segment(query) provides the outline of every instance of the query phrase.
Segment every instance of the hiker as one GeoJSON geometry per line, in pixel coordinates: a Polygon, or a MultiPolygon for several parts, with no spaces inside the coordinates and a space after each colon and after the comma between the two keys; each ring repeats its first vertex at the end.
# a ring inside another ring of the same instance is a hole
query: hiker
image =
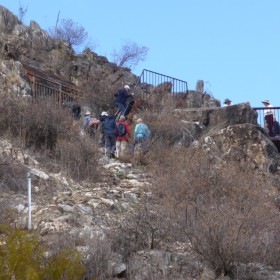
{"type": "Polygon", "coordinates": [[[150,132],[150,131],[146,124],[144,124],[142,119],[140,118],[138,118],[136,122],[136,125],[134,131],[134,143],[133,147],[134,149],[136,145],[140,144],[141,148],[141,152],[142,154],[146,152],[147,150],[148,141],[151,133],[150,132]]]}
{"type": "Polygon", "coordinates": [[[274,118],[273,120],[272,131],[272,137],[279,137],[280,135],[280,126],[278,121],[274,118]]]}
{"type": "Polygon", "coordinates": [[[87,133],[90,119],[91,119],[91,112],[88,110],[86,110],[86,111],[83,118],[82,129],[82,133],[84,133],[82,134],[87,133]]]}
{"type": "Polygon", "coordinates": [[[106,153],[106,154],[108,158],[115,158],[116,142],[116,124],[114,116],[111,114],[109,114],[102,123],[102,130],[104,134],[106,153]]]}
{"type": "Polygon", "coordinates": [[[224,105],[224,106],[228,106],[233,105],[231,103],[233,102],[231,100],[227,98],[226,100],[225,98],[224,105]]]}
{"type": "Polygon", "coordinates": [[[82,128],[82,132],[83,134],[87,133],[90,137],[95,137],[97,127],[100,122],[98,119],[94,118],[90,111],[88,109],[85,113],[83,120],[82,128]]]}
{"type": "Polygon", "coordinates": [[[134,93],[131,93],[131,95],[128,99],[127,105],[124,113],[125,118],[127,119],[127,117],[130,113],[132,109],[135,102],[134,97],[134,93]]]}
{"type": "Polygon", "coordinates": [[[121,112],[122,115],[125,115],[126,106],[126,102],[129,97],[133,96],[133,94],[129,94],[130,88],[128,85],[125,85],[123,89],[120,90],[114,95],[115,97],[114,103],[116,107],[118,107],[121,112]]]}
{"type": "Polygon", "coordinates": [[[128,122],[126,120],[125,116],[121,115],[121,116],[119,120],[116,125],[117,125],[116,134],[117,134],[116,143],[116,157],[119,158],[124,156],[127,150],[130,133],[130,130],[128,122]]]}
{"type": "Polygon", "coordinates": [[[71,109],[73,118],[76,120],[79,120],[81,116],[81,109],[80,105],[75,103],[75,104],[72,105],[71,109]]]}
{"type": "Polygon", "coordinates": [[[105,139],[102,127],[102,124],[108,116],[108,113],[105,111],[103,111],[100,116],[99,118],[100,124],[101,122],[100,131],[100,136],[99,143],[101,147],[105,147],[105,139]]]}
{"type": "Polygon", "coordinates": [[[269,100],[263,100],[262,102],[267,109],[264,110],[264,127],[268,129],[268,133],[271,138],[273,134],[273,133],[272,129],[274,116],[274,110],[270,109],[270,108],[274,106],[270,104],[269,100]]]}

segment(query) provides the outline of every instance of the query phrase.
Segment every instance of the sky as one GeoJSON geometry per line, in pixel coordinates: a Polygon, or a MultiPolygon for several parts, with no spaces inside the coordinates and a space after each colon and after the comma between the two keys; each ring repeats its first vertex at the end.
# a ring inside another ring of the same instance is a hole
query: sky
{"type": "Polygon", "coordinates": [[[127,41],[134,42],[149,49],[146,59],[140,62],[136,68],[131,71],[136,75],[140,75],[143,69],[150,70],[188,82],[188,89],[195,89],[197,80],[204,80],[204,90],[209,92],[223,103],[224,99],[229,98],[235,104],[249,101],[252,107],[263,107],[261,101],[268,98],[273,106],[280,106],[280,90],[278,84],[280,71],[280,0],[143,0],[139,1],[127,0],[44,0],[0,0],[0,4],[18,16],[20,7],[27,9],[22,22],[28,26],[31,20],[36,21],[42,29],[48,30],[55,25],[59,14],[59,19],[70,19],[84,27],[88,34],[88,44],[92,46],[92,50],[99,55],[106,56],[110,62],[113,51],[118,50],[127,41]]]}

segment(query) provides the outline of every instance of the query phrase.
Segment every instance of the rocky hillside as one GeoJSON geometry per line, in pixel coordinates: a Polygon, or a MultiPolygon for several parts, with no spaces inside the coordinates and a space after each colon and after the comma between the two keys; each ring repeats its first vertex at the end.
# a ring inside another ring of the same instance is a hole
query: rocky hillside
{"type": "MultiPolygon", "coordinates": [[[[165,108],[160,112],[144,107],[135,114],[145,118],[153,133],[149,151],[143,158],[139,158],[137,153],[121,160],[104,158],[104,152],[95,139],[87,139],[79,133],[80,121],[73,121],[69,114],[65,131],[52,135],[53,146],[34,147],[29,144],[32,139],[46,129],[42,142],[49,138],[55,127],[42,106],[40,112],[46,126],[36,123],[36,114],[32,115],[32,103],[21,102],[31,95],[31,85],[24,69],[28,66],[60,80],[75,85],[85,96],[78,101],[82,105],[90,108],[97,114],[103,109],[113,109],[107,103],[113,90],[125,84],[135,85],[137,78],[129,69],[119,67],[88,49],[78,55],[64,42],[53,38],[34,21],[28,27],[20,23],[16,16],[0,5],[0,81],[0,90],[3,103],[0,107],[1,136],[0,140],[1,218],[16,227],[26,228],[27,220],[26,174],[31,171],[32,197],[32,228],[38,231],[41,239],[49,248],[60,243],[73,244],[78,251],[82,253],[87,273],[84,279],[201,279],[205,280],[252,279],[280,279],[279,198],[279,153],[264,129],[257,124],[257,113],[246,103],[224,107],[213,97],[197,91],[190,91],[180,108],[165,108]],[[90,160],[85,156],[82,163],[73,148],[79,146],[80,151],[89,151],[86,142],[94,150],[90,160]],[[16,108],[24,108],[17,115],[10,124],[6,120],[6,115],[16,108]],[[90,163],[88,174],[81,179],[79,165],[84,167],[87,159],[90,163]],[[64,154],[68,144],[70,153],[64,154]],[[23,128],[18,132],[19,123],[23,128]],[[74,170],[72,161],[76,160],[74,170]]],[[[58,121],[61,116],[55,111],[58,121]]],[[[164,107],[164,96],[160,102],[164,107]]]]}

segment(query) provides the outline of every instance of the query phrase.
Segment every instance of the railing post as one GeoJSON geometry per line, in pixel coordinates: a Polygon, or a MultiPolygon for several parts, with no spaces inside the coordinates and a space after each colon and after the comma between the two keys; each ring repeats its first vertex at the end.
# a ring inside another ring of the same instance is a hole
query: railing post
{"type": "Polygon", "coordinates": [[[62,87],[60,83],[59,85],[59,103],[60,107],[62,103],[62,87]]]}
{"type": "Polygon", "coordinates": [[[33,76],[32,79],[32,84],[31,88],[32,92],[32,97],[35,101],[36,97],[36,93],[35,80],[35,76],[33,76]]]}
{"type": "Polygon", "coordinates": [[[28,229],[29,231],[32,227],[31,222],[31,174],[29,171],[27,174],[27,195],[28,211],[28,229]]]}

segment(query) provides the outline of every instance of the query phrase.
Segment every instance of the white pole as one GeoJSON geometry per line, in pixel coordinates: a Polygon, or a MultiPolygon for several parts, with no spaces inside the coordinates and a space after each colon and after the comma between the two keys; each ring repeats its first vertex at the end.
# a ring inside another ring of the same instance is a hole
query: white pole
{"type": "Polygon", "coordinates": [[[31,223],[31,174],[29,171],[27,174],[27,186],[28,184],[27,188],[28,194],[27,193],[28,199],[27,197],[28,209],[28,230],[30,230],[32,228],[31,223]]]}

